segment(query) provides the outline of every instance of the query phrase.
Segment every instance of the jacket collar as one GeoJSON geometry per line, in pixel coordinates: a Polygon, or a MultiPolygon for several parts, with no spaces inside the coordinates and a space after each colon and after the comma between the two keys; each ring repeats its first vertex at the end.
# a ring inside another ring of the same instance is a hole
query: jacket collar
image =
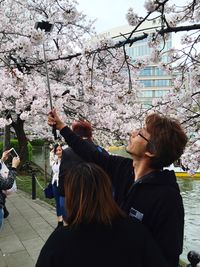
{"type": "Polygon", "coordinates": [[[136,183],[154,184],[161,185],[175,185],[176,183],[176,179],[175,172],[172,170],[170,171],[166,169],[164,170],[159,170],[153,171],[142,177],[135,182],[136,183]]]}

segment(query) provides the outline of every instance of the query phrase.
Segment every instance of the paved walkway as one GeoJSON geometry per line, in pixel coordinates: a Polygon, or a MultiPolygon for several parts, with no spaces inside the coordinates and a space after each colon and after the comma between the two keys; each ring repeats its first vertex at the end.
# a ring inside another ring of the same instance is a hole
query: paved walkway
{"type": "Polygon", "coordinates": [[[4,221],[4,225],[2,230],[0,233],[0,267],[34,267],[42,246],[45,242],[56,226],[56,220],[55,209],[51,206],[39,200],[33,200],[26,194],[19,190],[18,192],[11,195],[7,198],[6,206],[10,214],[4,221]]]}

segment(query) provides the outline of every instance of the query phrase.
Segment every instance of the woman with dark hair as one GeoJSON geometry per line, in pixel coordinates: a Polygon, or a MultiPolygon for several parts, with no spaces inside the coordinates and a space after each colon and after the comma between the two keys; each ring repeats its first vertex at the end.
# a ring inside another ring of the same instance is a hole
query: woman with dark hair
{"type": "Polygon", "coordinates": [[[82,162],[71,167],[66,173],[65,186],[65,195],[66,207],[68,212],[67,225],[53,232],[42,249],[35,267],[78,267],[82,266],[93,267],[144,267],[148,266],[161,267],[166,267],[165,262],[151,236],[141,223],[131,221],[117,205],[112,196],[112,187],[110,179],[106,173],[101,168],[94,164],[82,162]]]}
{"type": "Polygon", "coordinates": [[[12,160],[12,167],[9,169],[7,174],[5,178],[1,172],[3,163],[8,159],[8,158],[10,154],[8,149],[7,151],[4,151],[0,160],[0,231],[3,224],[3,221],[5,217],[4,214],[5,201],[6,197],[4,190],[7,190],[11,188],[16,178],[16,173],[17,175],[16,169],[18,166],[20,162],[20,160],[18,157],[14,157],[12,160]]]}
{"type": "Polygon", "coordinates": [[[56,206],[56,210],[57,218],[58,222],[57,227],[63,226],[63,208],[60,204],[60,195],[58,187],[59,185],[59,171],[60,165],[63,149],[62,150],[62,145],[58,144],[56,144],[50,153],[50,165],[52,168],[52,181],[51,181],[53,188],[53,192],[55,200],[56,206]]]}

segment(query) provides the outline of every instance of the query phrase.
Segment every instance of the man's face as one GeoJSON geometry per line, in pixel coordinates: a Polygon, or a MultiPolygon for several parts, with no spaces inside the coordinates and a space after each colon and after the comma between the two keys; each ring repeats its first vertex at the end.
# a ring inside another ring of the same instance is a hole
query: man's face
{"type": "Polygon", "coordinates": [[[140,128],[142,129],[138,129],[131,132],[133,133],[130,133],[129,141],[127,147],[126,146],[126,151],[130,154],[134,156],[141,157],[143,157],[145,152],[146,152],[146,148],[147,144],[148,143],[150,138],[150,134],[147,132],[145,128],[140,128]]]}

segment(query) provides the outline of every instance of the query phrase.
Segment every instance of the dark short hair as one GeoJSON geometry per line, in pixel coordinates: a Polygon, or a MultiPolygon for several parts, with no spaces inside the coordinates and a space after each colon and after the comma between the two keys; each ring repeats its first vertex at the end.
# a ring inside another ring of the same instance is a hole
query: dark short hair
{"type": "Polygon", "coordinates": [[[150,141],[147,145],[147,150],[155,154],[151,161],[151,168],[161,168],[166,167],[173,163],[174,161],[178,160],[183,153],[188,140],[187,136],[180,124],[176,119],[171,118],[154,113],[147,116],[146,121],[146,129],[150,136],[150,141]]]}
{"type": "Polygon", "coordinates": [[[118,217],[125,216],[123,212],[117,205],[114,199],[113,199],[111,182],[109,176],[98,166],[92,163],[81,162],[72,166],[67,171],[65,177],[65,203],[68,215],[67,220],[68,225],[77,225],[83,223],[87,224],[91,223],[110,224],[114,218],[118,217]]]}
{"type": "Polygon", "coordinates": [[[59,147],[60,145],[61,149],[63,145],[58,143],[56,143],[53,148],[54,150],[53,149],[54,153],[55,155],[56,153],[57,147],[59,147]]]}
{"type": "Polygon", "coordinates": [[[93,138],[92,137],[92,128],[90,122],[89,122],[85,120],[77,120],[72,123],[72,128],[73,132],[74,132],[81,137],[85,137],[89,139],[93,138]]]}

